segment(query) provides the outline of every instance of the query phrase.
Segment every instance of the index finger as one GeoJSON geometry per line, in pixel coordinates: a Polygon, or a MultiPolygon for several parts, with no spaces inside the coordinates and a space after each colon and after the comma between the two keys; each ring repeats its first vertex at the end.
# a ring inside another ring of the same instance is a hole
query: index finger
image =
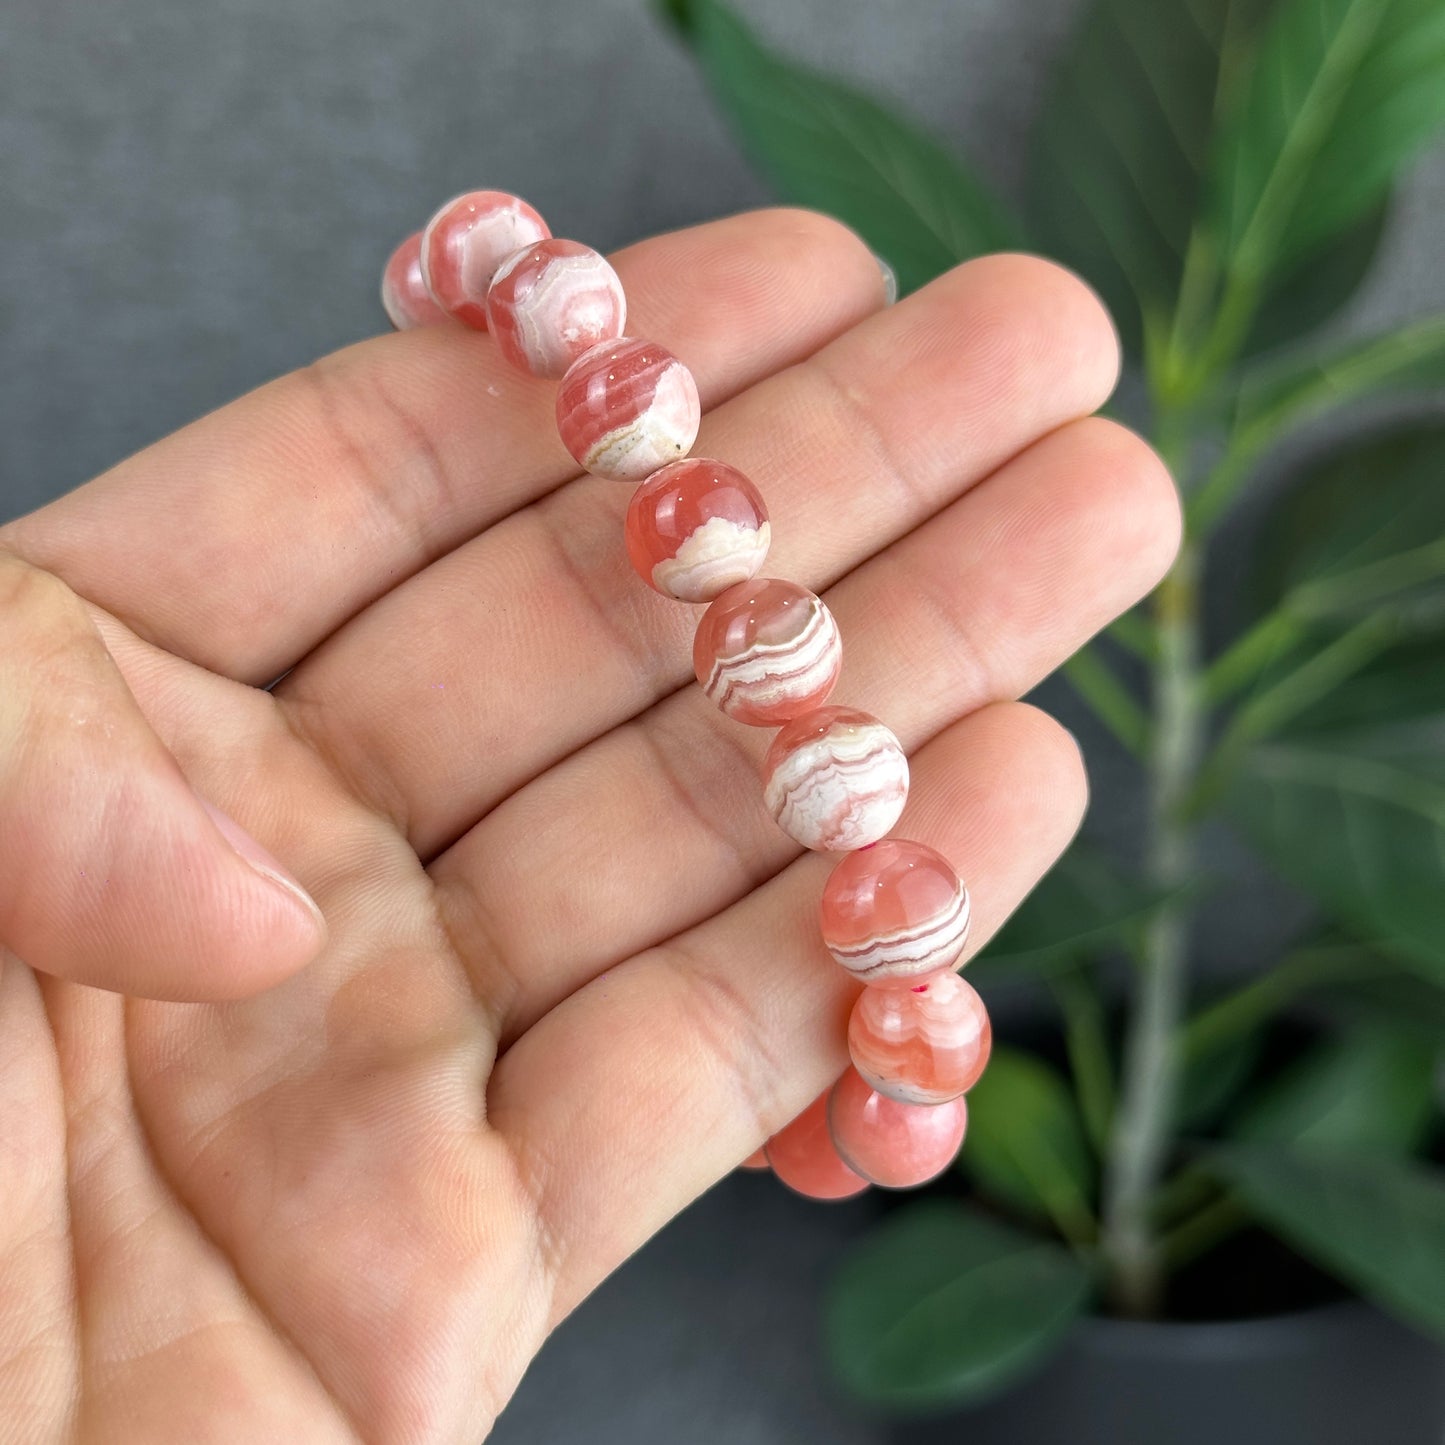
{"type": "MultiPolygon", "coordinates": [[[[459,326],[437,326],[364,341],[255,391],[135,456],[66,497],[0,530],[0,540],[165,649],[238,680],[264,684],[282,672],[368,603],[508,513],[578,473],[555,433],[553,384],[520,376],[503,361],[490,338],[459,326]]],[[[667,346],[693,369],[706,408],[804,357],[884,303],[883,281],[877,264],[853,232],[812,212],[779,209],[742,215],[640,242],[611,258],[629,294],[629,329],[667,346]]]]}

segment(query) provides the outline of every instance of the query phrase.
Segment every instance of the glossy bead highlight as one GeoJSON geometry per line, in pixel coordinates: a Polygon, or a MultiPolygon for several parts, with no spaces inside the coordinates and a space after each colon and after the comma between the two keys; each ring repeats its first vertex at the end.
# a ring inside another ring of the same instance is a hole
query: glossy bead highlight
{"type": "Polygon", "coordinates": [[[943,971],[910,988],[865,988],[855,1003],[848,1026],[848,1046],[854,1068],[871,1088],[893,1100],[918,1105],[938,1105],[967,1092],[983,1073],[992,1045],[991,1023],[981,998],[969,983],[953,972],[943,971]]]}
{"type": "Polygon", "coordinates": [[[965,885],[945,858],[927,845],[900,839],[887,839],[846,857],[833,871],[825,885],[820,912],[823,939],[837,961],[862,982],[904,987],[953,966],[961,955],[968,933],[971,906],[965,885]]]}
{"type": "Polygon", "coordinates": [[[421,233],[414,233],[401,242],[388,259],[383,271],[380,294],[383,307],[393,327],[400,331],[444,323],[449,319],[447,313],[438,306],[426,288],[419,261],[421,233]]]}
{"type": "Polygon", "coordinates": [[[422,234],[420,246],[421,273],[427,289],[439,307],[473,329],[487,329],[485,299],[495,273],[503,261],[518,250],[550,237],[551,233],[542,217],[526,201],[502,191],[480,190],[457,195],[434,214],[422,234]]]}
{"type": "Polygon", "coordinates": [[[764,499],[751,481],[733,466],[706,458],[689,458],[666,465],[648,477],[632,496],[625,522],[626,545],[634,570],[654,589],[679,601],[708,602],[724,591],[755,576],[763,564],[772,538],[764,499]]]}
{"type": "Polygon", "coordinates": [[[796,1192],[812,1199],[831,1200],[851,1197],[868,1188],[868,1181],[862,1178],[841,1159],[831,1139],[828,1124],[828,1095],[824,1094],[814,1101],[805,1111],[766,1142],[764,1149],[766,1159],[779,1179],[796,1192]]]}
{"type": "Polygon", "coordinates": [[[624,337],[592,348],[575,361],[561,380],[556,403],[556,421],[561,439],[574,458],[591,473],[617,480],[640,481],[664,465],[684,458],[696,439],[701,415],[698,391],[691,371],[666,349],[652,342],[624,337]]]}
{"type": "Polygon", "coordinates": [[[627,311],[621,282],[604,257],[574,240],[551,238],[512,253],[498,268],[486,297],[486,322],[504,356],[516,367],[538,377],[559,379],[586,350],[622,335],[627,311]]]}
{"type": "Polygon", "coordinates": [[[790,582],[773,579],[755,579],[730,588],[713,601],[699,623],[694,642],[695,673],[705,692],[727,715],[750,725],[778,725],[823,703],[835,685],[841,668],[841,637],[830,611],[818,596],[790,582]]]}
{"type": "Polygon", "coordinates": [[[880,840],[898,820],[907,798],[909,779],[908,760],[896,736],[877,719],[858,710],[834,706],[817,709],[792,720],[778,734],[767,753],[762,772],[765,803],[781,827],[806,848],[840,851],[860,848],[880,840]]]}
{"type": "Polygon", "coordinates": [[[834,1146],[843,1162],[866,1181],[890,1189],[912,1188],[932,1180],[949,1167],[961,1147],[967,1126],[967,1107],[964,1097],[931,1106],[902,1103],[875,1091],[852,1067],[845,1072],[828,1096],[828,1126],[834,1146]]]}

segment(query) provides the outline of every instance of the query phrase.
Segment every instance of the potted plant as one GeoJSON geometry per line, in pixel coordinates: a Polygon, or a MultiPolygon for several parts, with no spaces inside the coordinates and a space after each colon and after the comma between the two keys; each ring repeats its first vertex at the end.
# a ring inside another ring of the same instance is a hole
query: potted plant
{"type": "Polygon", "coordinates": [[[1445,122],[1445,5],[1425,0],[1093,0],[1060,63],[1037,125],[1024,215],[1014,216],[960,160],[866,95],[773,53],[719,0],[663,0],[750,156],[786,198],[839,215],[894,266],[904,292],[973,254],[1022,245],[1060,258],[1096,286],[1116,316],[1140,404],[1129,412],[1170,464],[1186,498],[1187,541],[1156,596],[1070,662],[1065,677],[1140,772],[1148,822],[1138,856],[1080,842],[973,966],[980,983],[1040,979],[1056,1016],[1027,1046],[1003,1044],[976,1090],[959,1174],[927,1197],[896,1202],[844,1266],[828,1304],[827,1340],[838,1375],[857,1396],[900,1415],[991,1403],[965,1425],[908,1426],[907,1438],[1151,1441],[1439,1441],[1445,1425],[1445,1182],[1437,1069],[1445,1036],[1445,424],[1419,402],[1445,395],[1445,314],[1361,339],[1318,337],[1365,277],[1383,234],[1394,176],[1445,122]],[[1188,976],[1198,922],[1270,872],[1311,904],[1300,936],[1257,975],[1211,987],[1188,976]],[[1414,418],[1334,442],[1268,497],[1253,486],[1263,460],[1304,428],[1378,398],[1412,396],[1414,418]],[[1207,568],[1240,570],[1239,502],[1261,515],[1225,643],[1206,642],[1201,599],[1207,568]],[[1202,840],[1228,828],[1253,859],[1231,879],[1202,840]]]}

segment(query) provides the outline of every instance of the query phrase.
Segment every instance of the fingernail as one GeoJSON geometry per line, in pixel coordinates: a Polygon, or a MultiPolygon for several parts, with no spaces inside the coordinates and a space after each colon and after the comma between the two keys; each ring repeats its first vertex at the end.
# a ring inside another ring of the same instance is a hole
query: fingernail
{"type": "Polygon", "coordinates": [[[882,257],[875,253],[875,259],[882,274],[886,305],[891,305],[896,302],[898,295],[898,283],[896,273],[890,264],[882,257]]]}
{"type": "Polygon", "coordinates": [[[202,806],[217,829],[236,853],[259,874],[283,888],[305,907],[324,929],[325,921],[320,908],[294,877],[259,843],[230,817],[202,798],[202,806]]]}

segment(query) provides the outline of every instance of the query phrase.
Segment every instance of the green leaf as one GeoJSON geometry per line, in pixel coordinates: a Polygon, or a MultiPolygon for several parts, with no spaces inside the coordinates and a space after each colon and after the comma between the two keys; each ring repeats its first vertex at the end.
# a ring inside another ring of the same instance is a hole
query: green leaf
{"type": "Polygon", "coordinates": [[[992,977],[995,969],[1046,968],[1068,962],[1108,944],[1144,918],[1161,902],[1159,892],[1122,873],[1104,853],[1084,843],[1076,843],[1055,865],[993,939],[979,959],[970,965],[971,975],[992,977]]]}
{"type": "Polygon", "coordinates": [[[1324,910],[1360,936],[1411,959],[1430,976],[1445,982],[1445,754],[1435,745],[1372,735],[1331,735],[1316,742],[1283,740],[1247,750],[1225,800],[1226,809],[1281,874],[1314,896],[1324,910]]]}
{"type": "Polygon", "coordinates": [[[1355,294],[1369,274],[1387,229],[1392,204],[1388,196],[1361,219],[1299,258],[1297,264],[1284,266],[1269,278],[1267,292],[1259,303],[1242,355],[1252,356],[1274,350],[1307,335],[1335,316],[1355,294]]]}
{"type": "MultiPolygon", "coordinates": [[[[1028,188],[1029,216],[1044,248],[1083,274],[1110,304],[1129,352],[1138,355],[1148,315],[1155,329],[1167,326],[1174,314],[1220,101],[1276,0],[1093,0],[1053,76],[1034,137],[1028,188]]],[[[1383,232],[1383,206],[1348,233],[1316,251],[1279,280],[1262,304],[1246,350],[1251,352],[1296,338],[1326,320],[1351,296],[1368,270],[1383,232]]]]}
{"type": "Polygon", "coordinates": [[[1445,424],[1432,422],[1373,436],[1336,452],[1312,467],[1284,495],[1267,520],[1256,556],[1256,590],[1267,601],[1283,597],[1289,610],[1299,618],[1350,620],[1388,603],[1421,627],[1439,623],[1445,604],[1445,424]]]}
{"type": "Polygon", "coordinates": [[[963,259],[1017,245],[1017,229],[985,186],[938,143],[855,88],[790,61],[765,46],[722,0],[668,0],[667,9],[691,44],[718,101],[751,160],[786,200],[825,211],[852,226],[896,271],[901,292],[914,289],[963,259]]]}
{"type": "Polygon", "coordinates": [[[1317,992],[1322,1004],[1336,1014],[1348,1019],[1361,1019],[1412,1034],[1438,1051],[1445,1040],[1445,988],[1413,973],[1391,970],[1375,976],[1336,981],[1317,992]]]}
{"type": "Polygon", "coordinates": [[[1344,682],[1316,700],[1290,722],[1292,735],[1362,729],[1402,729],[1445,718],[1445,633],[1429,633],[1392,646],[1344,682]]]}
{"type": "Polygon", "coordinates": [[[1236,1140],[1254,1144],[1282,1143],[1353,1150],[1374,1150],[1400,1155],[1411,1153],[1424,1139],[1433,1115],[1435,1058],[1438,1048],[1397,1030],[1375,1024],[1320,1043],[1274,1078],[1251,1100],[1227,1133],[1236,1140]]]}
{"type": "Polygon", "coordinates": [[[1000,1223],[974,1208],[932,1200],[898,1211],[856,1249],[837,1275],[826,1302],[826,1343],[835,1374],[859,1398],[890,1409],[927,1410],[973,1401],[1002,1390],[1038,1366],[1057,1345],[1088,1304],[1091,1285],[1087,1267],[1065,1248],[1000,1223]]]}
{"type": "Polygon", "coordinates": [[[1254,1075],[1263,1046],[1263,1018],[1246,1031],[1222,1041],[1218,1045],[1188,1052],[1184,1057],[1175,1113],[1178,1129],[1193,1134],[1211,1128],[1242,1091],[1254,1075]]]}
{"type": "Polygon", "coordinates": [[[1022,1051],[996,1046],[984,1075],[969,1094],[968,1131],[959,1163],[984,1193],[1033,1217],[1051,1219],[1065,1237],[1078,1243],[1092,1238],[1095,1227],[1091,1205],[1095,1168],[1077,1106],[1063,1078],[1044,1062],[1022,1051]]]}
{"type": "Polygon", "coordinates": [[[1209,213],[1227,274],[1255,283],[1368,212],[1383,197],[1399,167],[1445,122],[1445,7],[1436,0],[1283,0],[1263,35],[1222,126],[1210,169],[1209,213]]]}
{"type": "Polygon", "coordinates": [[[1437,315],[1389,332],[1320,349],[1314,348],[1260,365],[1244,376],[1234,407],[1234,427],[1277,434],[1282,428],[1301,424],[1322,413],[1365,396],[1409,388],[1445,388],[1445,315],[1437,315]]]}
{"type": "Polygon", "coordinates": [[[1210,1165],[1233,1185],[1251,1210],[1287,1243],[1374,1301],[1438,1337],[1445,1338],[1445,1171],[1387,1156],[1289,1148],[1273,1144],[1224,1146],[1209,1153],[1210,1165]]]}

